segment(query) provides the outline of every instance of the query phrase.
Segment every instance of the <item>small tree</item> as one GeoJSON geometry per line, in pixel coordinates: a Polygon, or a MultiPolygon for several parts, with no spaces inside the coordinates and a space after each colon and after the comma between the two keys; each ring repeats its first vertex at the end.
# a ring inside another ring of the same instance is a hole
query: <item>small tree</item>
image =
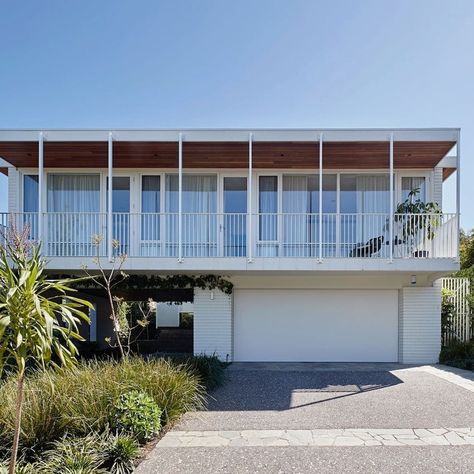
{"type": "Polygon", "coordinates": [[[9,473],[13,474],[15,469],[19,440],[24,392],[24,383],[25,373],[28,367],[44,369],[49,366],[54,369],[62,366],[71,367],[76,363],[77,350],[73,341],[82,339],[78,331],[78,324],[81,320],[88,321],[88,316],[83,312],[84,307],[91,307],[90,303],[70,295],[76,290],[70,288],[75,279],[48,279],[45,270],[46,263],[40,254],[40,246],[32,245],[28,242],[27,230],[20,234],[11,228],[6,237],[4,246],[0,246],[0,377],[8,370],[16,374],[17,382],[15,425],[9,473]]]}
{"type": "MultiPolygon", "coordinates": [[[[142,319],[136,321],[136,325],[131,325],[128,318],[129,312],[129,304],[121,298],[114,294],[117,286],[129,277],[122,269],[127,258],[127,254],[119,254],[113,259],[111,270],[106,270],[102,264],[101,255],[101,251],[103,240],[103,235],[93,235],[92,240],[97,252],[92,262],[98,267],[98,273],[93,273],[85,265],[83,268],[89,280],[91,280],[106,293],[110,309],[110,318],[112,321],[115,338],[106,338],[106,342],[113,348],[118,348],[122,361],[129,356],[131,348],[133,332],[139,327],[145,328],[149,323],[152,312],[150,304],[147,307],[147,311],[142,311],[142,319]]],[[[120,242],[113,239],[112,244],[113,249],[116,250],[120,248],[120,242]]]]}

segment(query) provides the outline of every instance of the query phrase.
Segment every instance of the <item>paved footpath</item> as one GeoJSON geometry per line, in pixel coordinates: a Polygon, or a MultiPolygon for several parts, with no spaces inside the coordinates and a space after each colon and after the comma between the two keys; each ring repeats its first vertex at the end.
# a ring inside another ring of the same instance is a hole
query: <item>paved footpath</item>
{"type": "Polygon", "coordinates": [[[308,473],[317,471],[327,473],[472,473],[474,462],[474,373],[438,366],[417,367],[372,365],[312,365],[290,364],[254,366],[234,364],[228,372],[229,382],[213,394],[208,411],[187,414],[179,424],[165,435],[136,470],[136,474],[185,474],[218,473],[225,474],[308,473]]]}

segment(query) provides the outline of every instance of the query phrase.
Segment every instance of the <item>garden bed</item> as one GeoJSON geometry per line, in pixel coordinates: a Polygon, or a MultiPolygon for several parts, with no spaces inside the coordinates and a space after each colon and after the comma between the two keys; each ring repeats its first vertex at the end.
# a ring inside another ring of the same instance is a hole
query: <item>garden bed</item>
{"type": "MultiPolygon", "coordinates": [[[[223,382],[224,365],[216,357],[175,355],[171,357],[135,358],[122,362],[112,360],[102,361],[84,361],[74,370],[35,372],[29,374],[25,384],[25,398],[20,439],[20,465],[24,472],[50,473],[99,472],[123,473],[132,472],[134,460],[140,456],[142,447],[156,438],[165,427],[173,423],[188,410],[204,409],[206,401],[206,389],[214,388],[223,382]]],[[[7,461],[13,435],[15,408],[15,380],[7,378],[0,386],[0,459],[7,461]]]]}

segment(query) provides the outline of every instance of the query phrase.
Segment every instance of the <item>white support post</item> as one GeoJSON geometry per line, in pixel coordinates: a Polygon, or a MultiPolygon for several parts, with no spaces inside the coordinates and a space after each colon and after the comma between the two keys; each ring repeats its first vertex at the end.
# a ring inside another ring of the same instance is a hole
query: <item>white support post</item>
{"type": "Polygon", "coordinates": [[[112,203],[113,195],[113,136],[112,132],[109,132],[108,139],[108,187],[107,191],[108,195],[107,204],[107,252],[109,261],[112,262],[113,260],[113,213],[112,215],[113,207],[113,201],[112,203]]]}
{"type": "Polygon", "coordinates": [[[456,153],[456,211],[457,227],[456,246],[457,244],[456,253],[456,260],[459,261],[460,237],[461,228],[460,219],[460,210],[461,192],[460,185],[461,181],[460,168],[460,161],[461,153],[460,149],[461,143],[461,135],[459,129],[457,134],[456,153]]]}
{"type": "Polygon", "coordinates": [[[182,178],[183,156],[182,152],[183,144],[182,142],[183,138],[182,133],[179,133],[178,154],[178,262],[181,263],[183,262],[182,236],[182,178]]]}
{"type": "Polygon", "coordinates": [[[38,222],[37,226],[38,230],[38,239],[41,244],[43,244],[43,206],[44,184],[44,133],[40,131],[39,135],[38,146],[38,222]]]}
{"type": "Polygon", "coordinates": [[[252,247],[253,243],[252,230],[252,183],[253,157],[253,134],[249,132],[248,153],[248,186],[247,184],[248,192],[248,222],[247,226],[248,230],[247,235],[247,252],[248,262],[251,263],[253,262],[252,255],[252,247]]]}
{"type": "Polygon", "coordinates": [[[323,251],[322,245],[323,231],[322,227],[323,225],[323,217],[322,213],[323,209],[323,202],[322,198],[323,192],[323,135],[324,134],[320,133],[319,138],[319,263],[322,263],[323,251]]]}
{"type": "Polygon", "coordinates": [[[393,261],[393,253],[394,245],[393,240],[394,210],[394,138],[393,131],[390,135],[389,157],[390,165],[390,172],[389,176],[390,182],[390,206],[389,229],[389,255],[390,263],[394,262],[393,261]]]}

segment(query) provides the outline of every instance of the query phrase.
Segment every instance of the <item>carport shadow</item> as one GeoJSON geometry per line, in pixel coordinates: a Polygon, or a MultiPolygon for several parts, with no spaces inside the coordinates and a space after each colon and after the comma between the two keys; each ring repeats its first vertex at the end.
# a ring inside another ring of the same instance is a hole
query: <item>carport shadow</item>
{"type": "Polygon", "coordinates": [[[315,372],[250,370],[240,371],[228,371],[228,379],[225,385],[213,392],[208,405],[208,411],[218,411],[289,410],[318,404],[327,403],[333,400],[359,395],[365,393],[383,389],[403,383],[403,381],[387,370],[371,371],[313,371],[315,372]]]}

